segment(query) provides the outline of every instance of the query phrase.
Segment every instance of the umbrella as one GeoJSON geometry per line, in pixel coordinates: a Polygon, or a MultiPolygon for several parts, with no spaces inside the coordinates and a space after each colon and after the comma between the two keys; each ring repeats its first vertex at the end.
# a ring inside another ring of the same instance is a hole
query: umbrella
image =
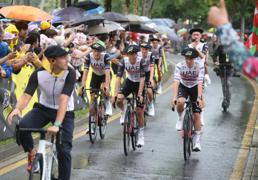
{"type": "Polygon", "coordinates": [[[30,21],[47,21],[52,19],[52,16],[51,16],[47,13],[37,8],[30,6],[16,5],[12,5],[14,6],[7,6],[0,9],[0,14],[4,16],[6,18],[19,20],[30,21]]]}
{"type": "Polygon", "coordinates": [[[72,25],[72,26],[76,26],[81,24],[92,25],[96,25],[101,23],[105,20],[102,16],[94,15],[89,15],[81,17],[75,21],[72,25]]]}
{"type": "Polygon", "coordinates": [[[125,16],[130,20],[128,21],[132,24],[139,24],[144,23],[143,17],[142,19],[141,16],[136,15],[132,14],[129,14],[125,16]]]}
{"type": "Polygon", "coordinates": [[[67,8],[63,8],[65,9],[58,10],[53,13],[54,16],[57,16],[61,18],[60,22],[61,21],[72,21],[82,17],[83,15],[84,17],[84,10],[80,8],[73,7],[69,7],[67,8]]]}
{"type": "Polygon", "coordinates": [[[97,8],[86,11],[86,15],[92,15],[101,14],[105,12],[105,8],[104,8],[101,6],[97,7],[97,8]]]}
{"type": "Polygon", "coordinates": [[[125,22],[129,22],[129,19],[125,16],[119,13],[113,12],[106,12],[101,15],[107,19],[107,20],[112,21],[123,23],[125,22]]]}
{"type": "Polygon", "coordinates": [[[126,30],[118,23],[114,22],[105,20],[103,24],[96,25],[88,28],[89,35],[103,34],[107,34],[114,31],[121,30],[126,30]]]}
{"type": "Polygon", "coordinates": [[[157,31],[145,25],[141,24],[130,24],[126,26],[125,29],[127,31],[139,33],[144,33],[148,34],[153,33],[157,33],[157,31]]]}
{"type": "Polygon", "coordinates": [[[100,6],[98,3],[91,1],[87,1],[89,0],[85,1],[82,1],[75,4],[75,7],[81,8],[87,11],[88,10],[94,9],[100,6]]]}
{"type": "Polygon", "coordinates": [[[155,18],[151,20],[153,22],[157,25],[162,25],[170,27],[170,28],[174,26],[175,24],[176,23],[172,20],[167,18],[155,18]]]}

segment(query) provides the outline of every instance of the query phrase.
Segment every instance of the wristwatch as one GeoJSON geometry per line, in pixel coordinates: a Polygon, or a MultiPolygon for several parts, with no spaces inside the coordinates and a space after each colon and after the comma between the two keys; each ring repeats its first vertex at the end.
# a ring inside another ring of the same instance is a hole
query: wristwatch
{"type": "Polygon", "coordinates": [[[61,121],[55,121],[54,126],[59,127],[63,124],[62,123],[61,121]]]}

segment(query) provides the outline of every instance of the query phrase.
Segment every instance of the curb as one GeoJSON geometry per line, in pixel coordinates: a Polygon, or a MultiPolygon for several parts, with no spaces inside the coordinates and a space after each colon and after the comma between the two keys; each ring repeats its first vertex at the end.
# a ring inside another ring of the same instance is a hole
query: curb
{"type": "Polygon", "coordinates": [[[238,153],[237,158],[234,165],[233,171],[230,177],[230,180],[239,180],[243,177],[247,162],[248,162],[248,157],[250,150],[254,132],[255,128],[256,120],[258,112],[258,84],[254,81],[243,75],[243,76],[251,85],[252,86],[255,93],[255,98],[253,104],[253,105],[249,118],[245,132],[243,138],[240,149],[238,153]]]}

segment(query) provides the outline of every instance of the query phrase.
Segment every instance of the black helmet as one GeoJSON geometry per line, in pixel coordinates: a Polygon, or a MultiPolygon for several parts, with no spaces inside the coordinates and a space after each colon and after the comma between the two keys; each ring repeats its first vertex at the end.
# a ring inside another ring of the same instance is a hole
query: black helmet
{"type": "Polygon", "coordinates": [[[129,45],[125,51],[125,53],[130,54],[137,54],[135,53],[139,52],[139,46],[137,45],[130,45],[130,47],[129,45]]]}
{"type": "Polygon", "coordinates": [[[189,57],[192,59],[197,58],[199,55],[196,49],[188,47],[184,49],[183,49],[181,53],[182,56],[189,57]]]}

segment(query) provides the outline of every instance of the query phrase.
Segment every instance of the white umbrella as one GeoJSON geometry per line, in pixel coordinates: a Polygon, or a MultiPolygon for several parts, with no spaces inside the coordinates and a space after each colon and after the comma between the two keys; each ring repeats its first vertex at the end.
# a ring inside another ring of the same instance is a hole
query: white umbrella
{"type": "Polygon", "coordinates": [[[142,19],[141,16],[140,16],[133,14],[129,14],[125,16],[128,18],[129,22],[129,23],[134,24],[139,24],[144,23],[143,17],[142,19]]]}
{"type": "Polygon", "coordinates": [[[114,22],[105,20],[103,24],[102,22],[101,24],[89,27],[87,31],[89,32],[89,35],[103,34],[107,34],[114,31],[121,30],[126,30],[118,23],[114,22]]]}

